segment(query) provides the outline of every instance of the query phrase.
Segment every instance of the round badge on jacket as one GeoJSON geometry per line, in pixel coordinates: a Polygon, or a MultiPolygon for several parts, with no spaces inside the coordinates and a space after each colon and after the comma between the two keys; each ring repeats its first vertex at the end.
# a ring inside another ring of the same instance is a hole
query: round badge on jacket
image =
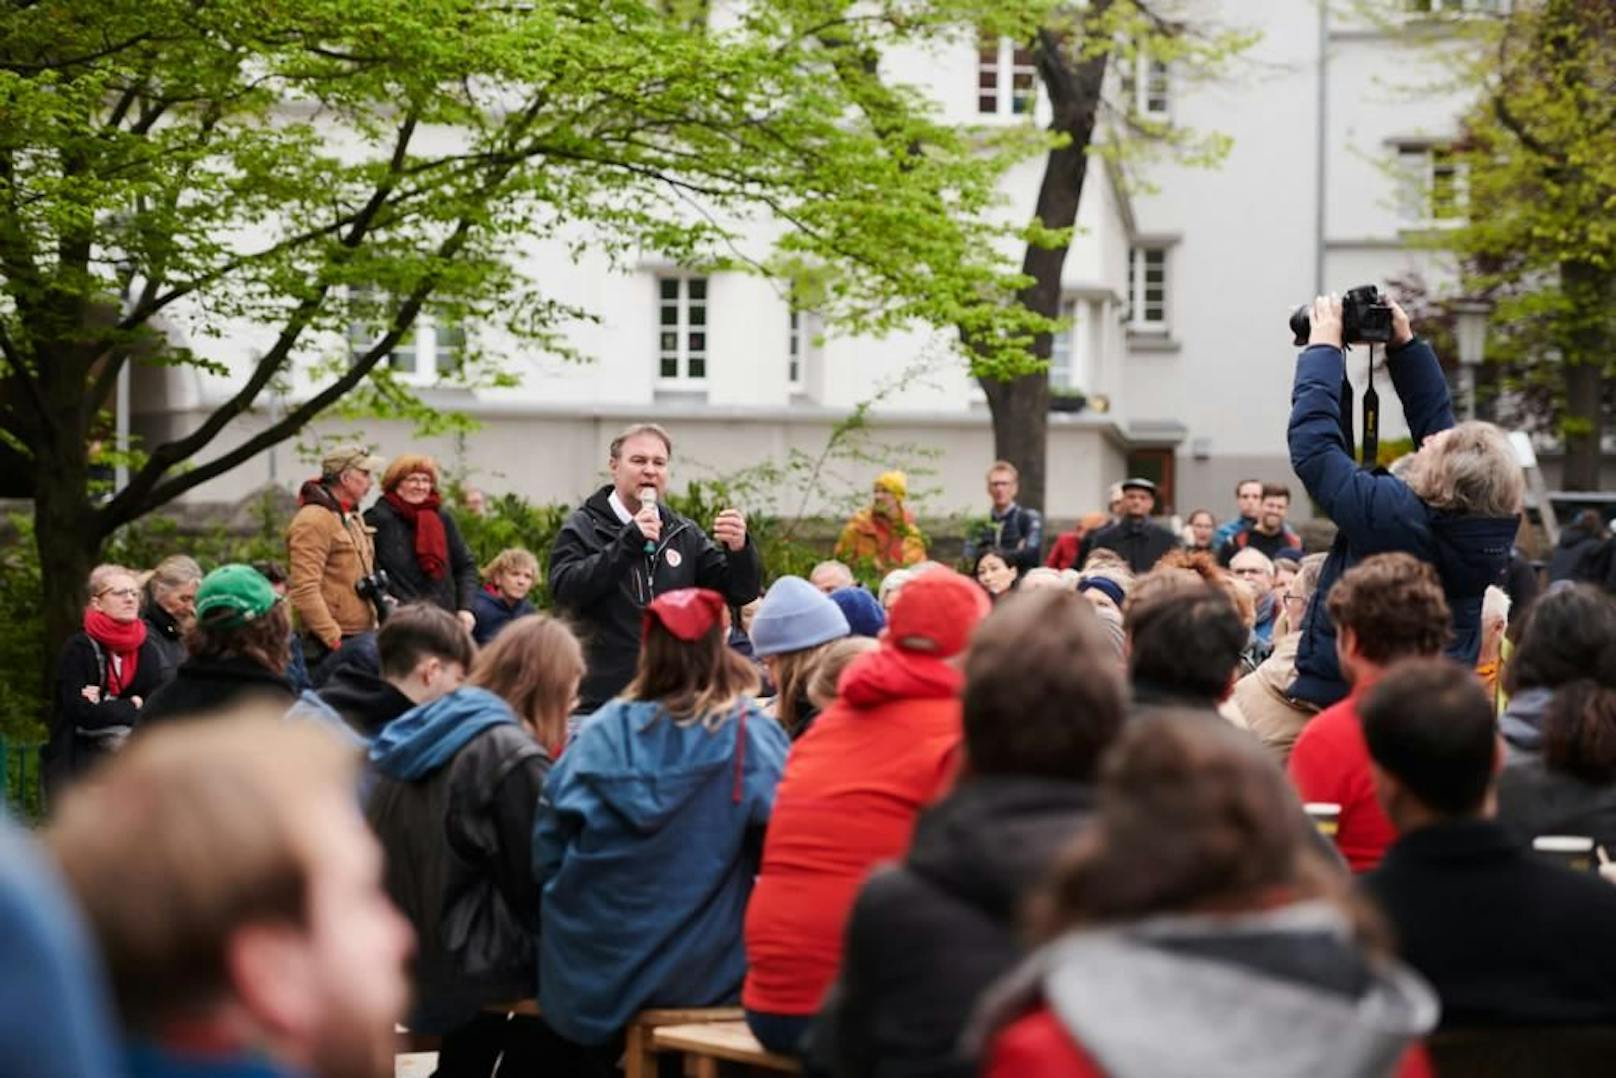
{"type": "Polygon", "coordinates": [[[682,563],[683,559],[681,554],[675,549],[669,548],[665,554],[667,564],[672,568],[678,568],[682,563]]]}

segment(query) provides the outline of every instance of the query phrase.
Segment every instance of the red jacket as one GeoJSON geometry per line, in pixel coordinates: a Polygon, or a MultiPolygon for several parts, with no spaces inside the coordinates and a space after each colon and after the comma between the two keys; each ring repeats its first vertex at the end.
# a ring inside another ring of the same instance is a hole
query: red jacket
{"type": "Polygon", "coordinates": [[[1287,764],[1289,775],[1302,801],[1332,803],[1342,806],[1335,843],[1355,873],[1374,869],[1397,834],[1376,800],[1370,769],[1370,760],[1357,709],[1364,692],[1356,692],[1320,713],[1304,726],[1287,764]]]}
{"type": "Polygon", "coordinates": [[[1076,530],[1069,532],[1059,533],[1044,563],[1046,567],[1062,570],[1076,567],[1082,536],[1081,531],[1076,530]]]}
{"type": "Polygon", "coordinates": [[[761,870],[746,913],[745,940],[749,967],[742,998],[745,1007],[770,1014],[799,1015],[815,1014],[839,967],[845,924],[860,886],[875,865],[898,857],[907,849],[918,814],[951,787],[962,730],[958,671],[937,660],[884,647],[857,659],[842,677],[838,698],[792,748],[776,797],[766,837],[761,870]]]}
{"type": "MultiPolygon", "coordinates": [[[[987,1078],[1106,1078],[1106,1073],[1071,1037],[1048,1007],[1039,1007],[1002,1029],[989,1044],[983,1063],[982,1074],[987,1078]]],[[[1433,1078],[1427,1054],[1422,1045],[1416,1043],[1404,1054],[1394,1078],[1433,1078]]]]}

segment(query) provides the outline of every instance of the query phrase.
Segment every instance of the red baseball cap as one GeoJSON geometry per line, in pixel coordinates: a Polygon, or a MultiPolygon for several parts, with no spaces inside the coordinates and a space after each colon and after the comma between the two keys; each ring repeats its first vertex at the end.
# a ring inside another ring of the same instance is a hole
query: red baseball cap
{"type": "Polygon", "coordinates": [[[903,587],[890,612],[884,637],[898,649],[948,659],[964,650],[975,627],[990,611],[990,603],[983,589],[973,581],[951,570],[940,568],[919,573],[903,587]]]}
{"type": "Polygon", "coordinates": [[[654,622],[660,623],[670,634],[683,641],[692,642],[699,640],[724,618],[727,610],[724,598],[715,591],[699,588],[687,588],[670,591],[658,596],[646,607],[642,627],[642,640],[654,622]]]}

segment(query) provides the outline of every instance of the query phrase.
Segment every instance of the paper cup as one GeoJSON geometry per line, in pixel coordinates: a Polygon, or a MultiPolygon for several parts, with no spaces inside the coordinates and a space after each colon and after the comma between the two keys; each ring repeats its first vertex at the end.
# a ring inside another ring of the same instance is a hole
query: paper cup
{"type": "Polygon", "coordinates": [[[1533,841],[1533,850],[1541,857],[1580,872],[1594,872],[1597,868],[1593,838],[1583,836],[1545,835],[1536,837],[1533,841]]]}
{"type": "Polygon", "coordinates": [[[1304,803],[1304,810],[1320,834],[1332,841],[1337,837],[1341,807],[1338,803],[1315,803],[1304,803]]]}

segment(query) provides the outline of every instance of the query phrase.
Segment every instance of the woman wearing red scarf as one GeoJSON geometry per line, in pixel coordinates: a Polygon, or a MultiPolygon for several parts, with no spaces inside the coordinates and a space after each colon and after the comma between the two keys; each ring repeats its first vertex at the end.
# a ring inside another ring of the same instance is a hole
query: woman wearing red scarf
{"type": "Polygon", "coordinates": [[[147,639],[147,625],[140,617],[140,589],[133,572],[119,565],[101,565],[91,573],[82,631],[69,638],[58,661],[46,769],[47,784],[53,791],[119,745],[138,722],[143,701],[160,685],[162,665],[155,642],[147,639]]]}
{"type": "Polygon", "coordinates": [[[960,695],[964,683],[958,660],[974,628],[989,611],[989,601],[979,585],[949,569],[923,570],[904,586],[892,608],[879,648],[854,660],[840,677],[837,697],[793,747],[777,795],[764,846],[761,872],[746,914],[745,938],[749,968],[742,998],[753,1034],[771,1051],[794,1052],[836,974],[841,956],[845,925],[859,887],[875,865],[898,858],[907,848],[920,812],[952,786],[963,731],[960,695]]]}
{"type": "Polygon", "coordinates": [[[374,529],[375,564],[388,575],[388,592],[402,602],[427,601],[458,615],[468,630],[474,628],[473,601],[478,589],[477,567],[451,515],[440,506],[438,466],[432,458],[421,455],[403,455],[393,460],[382,477],[382,497],[364,515],[365,522],[374,529]]]}

